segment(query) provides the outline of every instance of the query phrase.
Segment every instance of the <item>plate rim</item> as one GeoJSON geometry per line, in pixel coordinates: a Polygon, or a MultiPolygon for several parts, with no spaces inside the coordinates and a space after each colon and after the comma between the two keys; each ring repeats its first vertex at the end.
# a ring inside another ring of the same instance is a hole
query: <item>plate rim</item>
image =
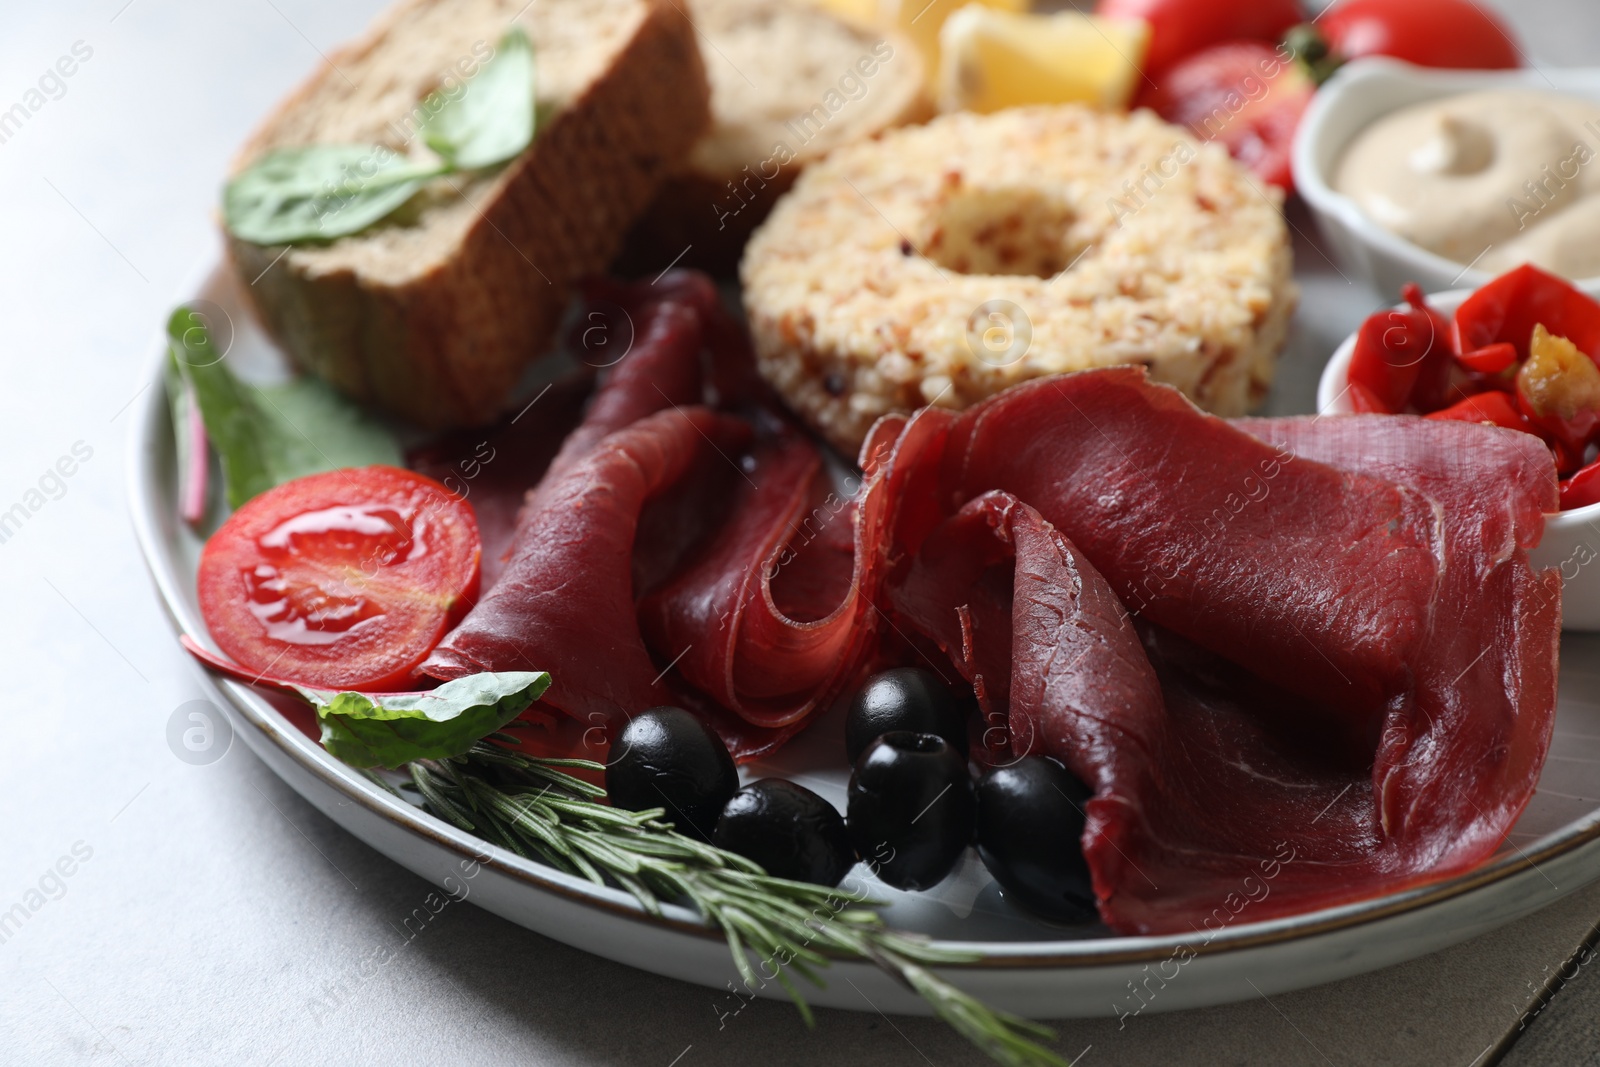
{"type": "MultiPolygon", "coordinates": [[[[1206,935],[1137,935],[1026,941],[973,941],[932,938],[932,946],[977,954],[975,959],[939,965],[941,971],[1080,969],[1162,961],[1181,948],[1202,956],[1224,956],[1266,946],[1304,941],[1438,906],[1539,867],[1541,863],[1586,850],[1600,852],[1600,811],[1600,807],[1537,840],[1532,851],[1521,848],[1454,877],[1392,893],[1307,912],[1229,926],[1206,935]]],[[[721,943],[725,938],[690,909],[668,903],[660,916],[652,916],[624,891],[600,886],[531,860],[459,829],[384,791],[327,753],[247,685],[213,676],[193,663],[210,688],[226,699],[233,722],[273,745],[338,795],[405,831],[461,858],[488,866],[520,884],[611,913],[613,917],[721,943]]],[[[184,597],[172,554],[164,549],[157,509],[162,504],[157,459],[172,447],[164,379],[165,330],[157,331],[145,374],[147,397],[136,403],[128,434],[127,488],[130,515],[144,564],[175,638],[183,634],[210,647],[214,643],[184,597]]],[[[175,303],[192,301],[217,284],[237,286],[228,259],[214,248],[185,279],[175,303]]],[[[1589,875],[1549,894],[1535,908],[1542,908],[1600,878],[1599,863],[1589,875]]]]}

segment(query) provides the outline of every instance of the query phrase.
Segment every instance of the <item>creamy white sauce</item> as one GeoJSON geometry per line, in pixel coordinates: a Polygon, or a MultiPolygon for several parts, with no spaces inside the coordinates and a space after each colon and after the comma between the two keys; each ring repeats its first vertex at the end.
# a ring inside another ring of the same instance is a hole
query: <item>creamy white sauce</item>
{"type": "Polygon", "coordinates": [[[1459,95],[1404,108],[1376,122],[1353,141],[1336,167],[1334,188],[1353,199],[1378,225],[1445,257],[1495,274],[1526,262],[1574,279],[1600,275],[1600,103],[1531,90],[1492,90],[1459,95]]]}

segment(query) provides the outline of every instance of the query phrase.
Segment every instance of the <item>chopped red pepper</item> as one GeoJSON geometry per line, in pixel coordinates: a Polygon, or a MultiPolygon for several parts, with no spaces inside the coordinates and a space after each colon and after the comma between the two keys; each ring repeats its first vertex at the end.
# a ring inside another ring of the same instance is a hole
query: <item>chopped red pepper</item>
{"type": "Polygon", "coordinates": [[[1468,297],[1449,321],[1429,307],[1415,283],[1402,288],[1407,306],[1370,315],[1358,332],[1348,375],[1350,406],[1357,412],[1421,413],[1431,418],[1485,423],[1531,433],[1548,444],[1563,482],[1564,498],[1600,503],[1600,471],[1586,461],[1600,442],[1600,303],[1562,279],[1525,265],[1500,276],[1468,297]]]}
{"type": "Polygon", "coordinates": [[[1444,382],[1436,382],[1441,361],[1448,372],[1446,322],[1428,307],[1419,286],[1412,283],[1403,288],[1402,293],[1409,307],[1392,309],[1373,314],[1366,319],[1358,334],[1348,374],[1349,385],[1364,387],[1381,403],[1381,411],[1402,412],[1410,404],[1413,391],[1426,367],[1431,389],[1437,384],[1441,393],[1444,382]]]}
{"type": "Polygon", "coordinates": [[[1561,481],[1559,485],[1560,499],[1560,507],[1563,511],[1600,502],[1600,459],[1584,467],[1570,477],[1561,481]]]}
{"type": "Polygon", "coordinates": [[[1528,420],[1521,414],[1505,392],[1490,391],[1471,396],[1445,409],[1426,415],[1429,419],[1488,423],[1506,428],[1530,432],[1528,420]]]}
{"type": "Polygon", "coordinates": [[[1516,346],[1508,342],[1499,342],[1460,354],[1456,357],[1462,365],[1473,372],[1488,375],[1499,374],[1509,369],[1517,362],[1518,354],[1516,346]]]}
{"type": "Polygon", "coordinates": [[[1592,359],[1600,357],[1600,304],[1562,279],[1527,264],[1498,277],[1475,292],[1457,310],[1453,326],[1453,346],[1458,353],[1471,353],[1498,343],[1513,344],[1520,360],[1528,357],[1528,345],[1535,326],[1541,324],[1551,333],[1568,339],[1592,359]]]}
{"type": "Polygon", "coordinates": [[[1371,389],[1352,379],[1347,386],[1351,409],[1354,413],[1396,414],[1395,410],[1387,406],[1381,397],[1371,389]]]}

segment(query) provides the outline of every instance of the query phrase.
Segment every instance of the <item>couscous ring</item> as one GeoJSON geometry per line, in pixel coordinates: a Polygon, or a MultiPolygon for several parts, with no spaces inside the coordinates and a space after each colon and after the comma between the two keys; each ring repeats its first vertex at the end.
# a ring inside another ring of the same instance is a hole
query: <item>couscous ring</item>
{"type": "Polygon", "coordinates": [[[1259,184],[1217,145],[1203,145],[1144,110],[1125,117],[1074,106],[1017,109],[989,115],[955,114],[843,148],[808,169],[750,241],[741,266],[745,304],[762,372],[800,414],[836,446],[852,454],[878,416],[933,404],[962,409],[1021,380],[1093,367],[1137,363],[1218,415],[1241,415],[1264,397],[1295,305],[1290,244],[1277,193],[1259,184]]]}

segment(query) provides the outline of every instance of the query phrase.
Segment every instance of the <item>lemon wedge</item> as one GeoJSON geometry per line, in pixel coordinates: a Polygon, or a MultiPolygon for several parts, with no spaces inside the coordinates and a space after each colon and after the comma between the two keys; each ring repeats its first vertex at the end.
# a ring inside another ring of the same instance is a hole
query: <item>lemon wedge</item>
{"type": "Polygon", "coordinates": [[[1006,12],[1019,13],[1027,9],[1029,0],[982,0],[982,4],[973,4],[968,0],[881,0],[882,20],[888,25],[899,30],[914,43],[923,56],[930,87],[936,89],[936,78],[940,68],[941,28],[949,17],[963,6],[981,6],[1006,12]]]}
{"type": "Polygon", "coordinates": [[[868,26],[881,25],[885,24],[884,15],[879,0],[822,0],[820,5],[838,15],[868,26]]]}
{"type": "Polygon", "coordinates": [[[940,62],[935,90],[942,109],[988,112],[1026,104],[1081,102],[1107,109],[1124,109],[1135,92],[1149,37],[1149,25],[1141,20],[1114,19],[1077,13],[1031,14],[996,10],[980,4],[966,4],[946,19],[940,34],[940,62]]]}

